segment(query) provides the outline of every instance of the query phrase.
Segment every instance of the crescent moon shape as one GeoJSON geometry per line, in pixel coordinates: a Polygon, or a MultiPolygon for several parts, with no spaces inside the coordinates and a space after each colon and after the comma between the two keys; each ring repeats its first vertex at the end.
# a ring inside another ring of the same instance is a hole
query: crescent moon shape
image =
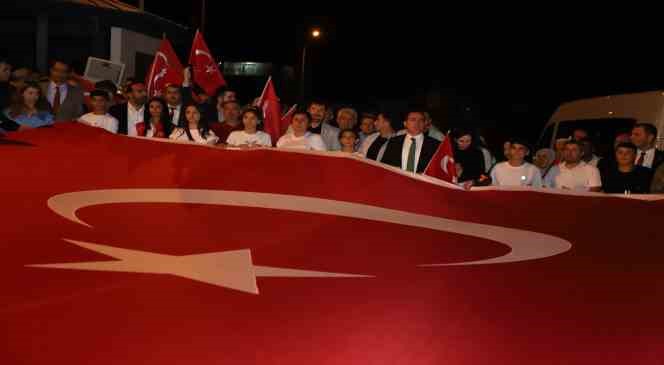
{"type": "Polygon", "coordinates": [[[196,48],[195,53],[196,56],[201,55],[207,56],[211,61],[212,59],[212,55],[209,53],[199,49],[197,49],[196,48]]]}
{"type": "Polygon", "coordinates": [[[417,266],[424,267],[481,265],[518,262],[541,259],[561,254],[570,250],[572,246],[570,242],[559,237],[537,232],[499,226],[468,222],[349,202],[293,195],[235,191],[186,189],[111,189],[74,192],[57,195],[48,200],[48,207],[59,215],[71,221],[85,226],[93,227],[77,218],[76,213],[79,209],[97,205],[127,203],[181,203],[246,207],[282,210],[338,216],[430,229],[443,232],[449,232],[494,241],[509,246],[512,250],[503,256],[480,260],[439,264],[425,264],[417,266]]]}

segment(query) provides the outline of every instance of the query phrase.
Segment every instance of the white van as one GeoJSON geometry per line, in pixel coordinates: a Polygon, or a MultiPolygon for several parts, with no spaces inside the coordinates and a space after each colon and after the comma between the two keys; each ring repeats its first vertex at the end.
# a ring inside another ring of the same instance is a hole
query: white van
{"type": "Polygon", "coordinates": [[[617,134],[623,132],[629,132],[635,123],[649,123],[658,128],[657,149],[664,149],[664,90],[646,92],[599,97],[579,100],[562,104],[555,112],[546,125],[540,138],[539,146],[554,148],[556,139],[570,137],[574,130],[580,128],[588,131],[597,151],[597,155],[603,156],[612,153],[614,139],[617,134]]]}

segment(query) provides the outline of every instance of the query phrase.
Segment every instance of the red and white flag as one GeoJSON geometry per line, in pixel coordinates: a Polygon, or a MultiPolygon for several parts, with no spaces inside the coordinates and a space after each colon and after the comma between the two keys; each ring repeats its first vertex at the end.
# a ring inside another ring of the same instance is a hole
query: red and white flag
{"type": "Polygon", "coordinates": [[[130,138],[78,123],[57,123],[53,127],[10,133],[0,142],[0,251],[0,364],[116,364],[135,365],[190,364],[401,364],[417,365],[462,364],[661,364],[664,354],[664,264],[663,200],[647,201],[619,196],[541,191],[466,191],[448,188],[446,183],[409,174],[371,162],[334,154],[266,149],[234,150],[130,138]]]}
{"type": "Polygon", "coordinates": [[[150,97],[162,95],[167,85],[172,84],[181,85],[183,81],[183,68],[172,46],[168,40],[164,37],[158,50],[155,55],[154,60],[150,68],[146,77],[146,85],[148,97],[150,97]]]}
{"type": "Polygon", "coordinates": [[[264,126],[264,131],[270,135],[274,146],[278,140],[288,129],[288,125],[282,117],[280,100],[277,96],[271,76],[270,76],[267,81],[263,91],[257,103],[259,108],[261,108],[263,112],[264,126]]]}
{"type": "Polygon", "coordinates": [[[457,180],[457,173],[454,158],[453,150],[449,134],[445,136],[443,141],[439,146],[424,172],[425,175],[431,176],[454,184],[457,180]]]}
{"type": "Polygon", "coordinates": [[[193,81],[197,84],[210,96],[214,95],[219,87],[226,85],[224,78],[201,33],[197,29],[193,42],[188,63],[193,67],[193,81]]]}

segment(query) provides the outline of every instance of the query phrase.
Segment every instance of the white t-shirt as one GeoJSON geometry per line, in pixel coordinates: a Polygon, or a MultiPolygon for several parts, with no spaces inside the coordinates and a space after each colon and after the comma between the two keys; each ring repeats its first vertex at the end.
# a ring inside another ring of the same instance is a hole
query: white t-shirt
{"type": "Polygon", "coordinates": [[[246,133],[245,131],[233,131],[228,137],[226,143],[231,146],[254,145],[268,147],[272,146],[271,138],[269,134],[259,131],[253,134],[246,133]]]}
{"type": "Polygon", "coordinates": [[[591,188],[602,187],[600,174],[598,169],[582,161],[577,166],[571,169],[568,168],[565,162],[559,164],[551,168],[545,179],[545,186],[558,189],[565,189],[587,191],[591,188]]]}
{"type": "MultiPolygon", "coordinates": [[[[207,138],[203,138],[198,129],[190,129],[190,133],[195,143],[213,145],[217,143],[219,139],[212,130],[208,131],[207,138]]],[[[188,136],[185,130],[181,128],[175,128],[169,137],[169,139],[179,141],[190,141],[188,136]]]]}
{"type": "Polygon", "coordinates": [[[304,149],[320,151],[326,151],[327,148],[323,140],[320,135],[308,132],[303,136],[299,137],[295,137],[293,133],[288,133],[280,138],[276,144],[277,148],[289,148],[304,149]]]}
{"type": "Polygon", "coordinates": [[[503,162],[496,165],[491,172],[492,184],[498,186],[530,186],[538,188],[542,187],[542,180],[540,170],[535,165],[525,162],[521,166],[515,167],[509,164],[509,162],[503,162]]]}
{"type": "Polygon", "coordinates": [[[98,115],[93,113],[87,113],[79,118],[79,122],[86,124],[90,126],[95,127],[102,128],[112,133],[117,133],[118,129],[118,120],[109,114],[102,115],[98,115]]]}

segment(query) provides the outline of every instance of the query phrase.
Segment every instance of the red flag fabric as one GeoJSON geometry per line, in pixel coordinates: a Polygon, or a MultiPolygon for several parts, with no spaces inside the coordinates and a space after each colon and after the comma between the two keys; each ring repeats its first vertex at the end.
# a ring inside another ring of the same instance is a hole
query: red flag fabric
{"type": "Polygon", "coordinates": [[[1,144],[0,235],[0,358],[3,364],[112,364],[334,364],[657,364],[664,358],[664,288],[663,201],[646,201],[595,194],[557,194],[534,191],[465,191],[446,188],[446,183],[426,176],[410,174],[350,155],[265,149],[234,150],[121,136],[76,123],[63,123],[47,128],[7,134],[8,144],[1,144]]]}
{"type": "Polygon", "coordinates": [[[270,135],[272,140],[274,146],[278,140],[288,129],[288,124],[285,124],[286,120],[282,119],[281,106],[280,101],[276,93],[271,75],[267,81],[263,91],[258,102],[258,106],[263,110],[264,127],[264,131],[270,135]]]}
{"type": "Polygon", "coordinates": [[[188,63],[193,67],[193,76],[194,82],[200,86],[209,96],[214,96],[219,87],[226,85],[226,83],[221,72],[201,34],[197,29],[193,42],[188,63]]]}
{"type": "Polygon", "coordinates": [[[146,77],[146,85],[148,96],[150,97],[162,95],[167,85],[172,84],[182,85],[183,81],[183,68],[172,46],[168,40],[164,38],[161,43],[159,50],[156,52],[155,57],[146,77]]]}
{"type": "Polygon", "coordinates": [[[452,183],[457,181],[457,175],[450,135],[448,134],[438,148],[438,149],[430,161],[424,172],[425,175],[431,176],[452,183]]]}

